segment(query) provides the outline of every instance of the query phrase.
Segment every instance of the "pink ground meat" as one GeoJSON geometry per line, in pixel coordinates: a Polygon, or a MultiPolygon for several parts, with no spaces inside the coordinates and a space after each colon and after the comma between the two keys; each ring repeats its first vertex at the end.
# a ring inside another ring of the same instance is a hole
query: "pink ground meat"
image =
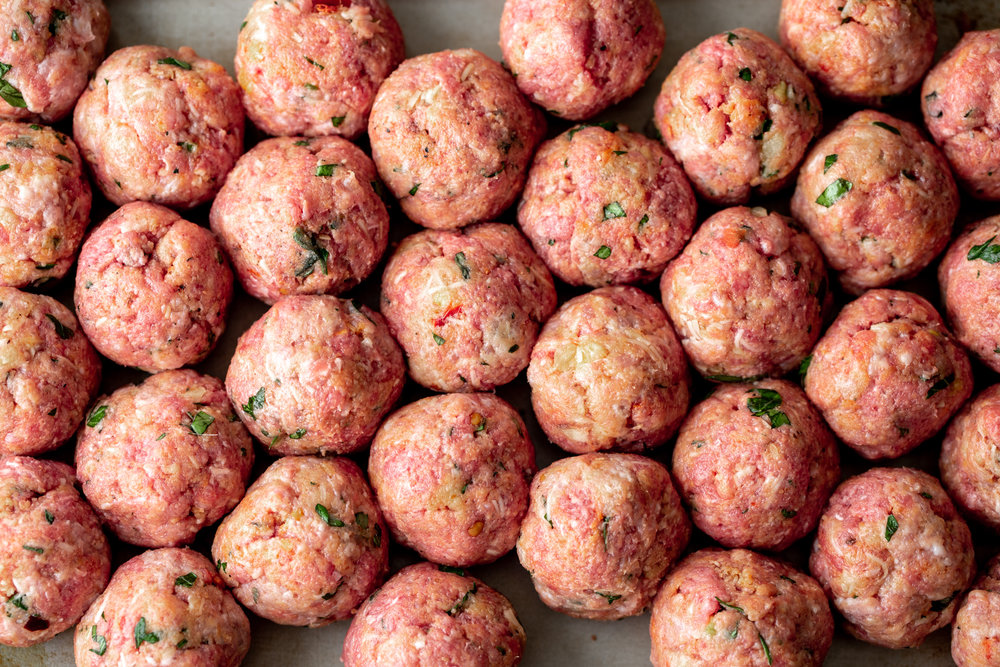
{"type": "Polygon", "coordinates": [[[996,484],[1000,474],[1000,462],[995,454],[1000,447],[1000,385],[993,385],[980,393],[962,409],[949,426],[941,447],[940,466],[942,480],[950,495],[963,511],[996,530],[1000,529],[1000,487],[996,484]]]}
{"type": "Polygon", "coordinates": [[[667,262],[681,250],[695,227],[696,203],[685,174],[660,143],[628,131],[624,125],[606,124],[599,126],[578,126],[541,145],[534,159],[518,211],[519,224],[551,271],[567,283],[597,287],[613,284],[649,282],[661,273],[667,262]]]}
{"type": "Polygon", "coordinates": [[[318,626],[350,618],[355,609],[380,584],[388,569],[388,535],[378,506],[360,468],[349,459],[291,456],[278,459],[256,480],[235,510],[224,519],[216,533],[211,552],[223,577],[241,603],[256,614],[280,624],[318,626]]]}
{"type": "Polygon", "coordinates": [[[23,647],[46,641],[75,624],[107,584],[110,568],[109,545],[92,510],[75,488],[74,470],[65,464],[17,456],[0,459],[0,560],[0,644],[23,647]]]}
{"type": "Polygon", "coordinates": [[[1000,663],[1000,636],[995,619],[1000,615],[1000,558],[994,557],[989,562],[960,605],[954,619],[951,638],[951,656],[958,667],[994,667],[1000,663]]]}

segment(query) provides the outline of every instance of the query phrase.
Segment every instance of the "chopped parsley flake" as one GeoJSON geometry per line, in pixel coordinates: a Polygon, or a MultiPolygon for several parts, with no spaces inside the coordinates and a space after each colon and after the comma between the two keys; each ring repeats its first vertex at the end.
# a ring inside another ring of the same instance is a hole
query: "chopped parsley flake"
{"type": "Polygon", "coordinates": [[[800,381],[804,382],[807,373],[811,364],[812,360],[812,354],[803,359],[799,366],[798,372],[800,381]]]}
{"type": "Polygon", "coordinates": [[[739,39],[738,35],[737,35],[731,31],[726,33],[727,41],[727,42],[731,47],[732,45],[734,40],[735,40],[739,39]]]}
{"type": "Polygon", "coordinates": [[[594,254],[594,256],[600,259],[608,259],[612,253],[611,248],[603,244],[594,254]]]}
{"type": "Polygon", "coordinates": [[[768,665],[772,665],[772,656],[768,645],[763,635],[758,631],[758,637],[763,650],[767,659],[768,665]]]}
{"type": "Polygon", "coordinates": [[[60,339],[66,340],[72,338],[74,334],[74,330],[66,326],[59,320],[51,314],[46,313],[46,317],[52,322],[57,334],[60,339]]]}
{"type": "Polygon", "coordinates": [[[308,431],[304,428],[298,428],[294,433],[289,434],[289,438],[294,440],[301,439],[308,431]]]}
{"type": "Polygon", "coordinates": [[[0,165],[0,172],[4,171],[10,168],[10,164],[9,163],[5,163],[5,164],[0,165]]]}
{"type": "Polygon", "coordinates": [[[43,554],[45,550],[41,547],[25,544],[21,546],[25,550],[31,551],[38,554],[43,554]]]}
{"type": "Polygon", "coordinates": [[[622,595],[618,594],[606,593],[598,591],[595,591],[595,594],[604,598],[607,600],[609,606],[622,597],[622,595]]]}
{"type": "Polygon", "coordinates": [[[464,252],[460,252],[455,255],[455,261],[460,269],[463,279],[468,280],[471,274],[471,271],[466,259],[464,252]]]}
{"type": "Polygon", "coordinates": [[[467,607],[471,598],[478,590],[478,585],[474,583],[472,587],[449,609],[445,612],[450,616],[454,617],[463,612],[467,607]]]}
{"type": "Polygon", "coordinates": [[[103,656],[107,649],[107,641],[105,637],[97,633],[97,626],[93,624],[91,631],[91,639],[97,644],[97,648],[92,648],[88,650],[99,656],[103,656]]]}
{"type": "Polygon", "coordinates": [[[991,264],[997,264],[1000,260],[1000,244],[993,244],[993,242],[998,237],[995,235],[982,244],[972,246],[967,255],[967,261],[973,261],[979,259],[991,264]]]}
{"type": "MultiPolygon", "coordinates": [[[[320,245],[314,235],[308,235],[301,227],[297,227],[293,233],[293,238],[294,242],[306,251],[306,256],[302,265],[295,273],[296,277],[305,277],[312,274],[316,265],[318,264],[323,274],[328,276],[328,270],[327,261],[329,257],[329,251],[320,245]]],[[[317,168],[317,175],[319,175],[319,168],[317,168]]]]}
{"type": "Polygon", "coordinates": [[[588,127],[599,127],[609,132],[614,133],[618,131],[618,124],[614,121],[605,121],[597,123],[583,123],[571,129],[567,133],[568,140],[572,140],[574,135],[578,132],[588,127]]]}
{"type": "Polygon", "coordinates": [[[797,514],[797,510],[790,510],[783,508],[781,510],[782,517],[787,519],[794,518],[797,514]]]}
{"type": "Polygon", "coordinates": [[[773,120],[769,118],[764,121],[761,129],[759,133],[753,136],[753,140],[762,140],[764,135],[770,130],[773,124],[773,120]]]}
{"type": "Polygon", "coordinates": [[[341,520],[335,517],[331,517],[326,507],[321,504],[316,504],[315,511],[320,518],[331,527],[344,527],[345,523],[341,520]]]}
{"type": "Polygon", "coordinates": [[[891,132],[897,135],[901,135],[900,131],[895,127],[881,121],[875,121],[871,124],[873,125],[891,132]]]}
{"type": "Polygon", "coordinates": [[[310,64],[322,70],[326,68],[321,64],[314,60],[304,55],[304,59],[310,64]]]}
{"type": "Polygon", "coordinates": [[[445,339],[436,333],[433,333],[432,335],[435,343],[440,346],[444,344],[446,341],[445,339]]]}
{"type": "Polygon", "coordinates": [[[644,214],[642,218],[640,219],[638,223],[638,228],[640,232],[648,222],[649,218],[648,214],[644,214]]]}
{"type": "Polygon", "coordinates": [[[262,409],[265,405],[265,388],[261,386],[257,393],[249,397],[247,403],[241,406],[243,412],[247,414],[256,421],[257,418],[254,412],[262,409]]]}
{"type": "Polygon", "coordinates": [[[625,217],[626,213],[619,202],[615,201],[604,206],[603,211],[603,220],[606,220],[625,217]]]}
{"type": "Polygon", "coordinates": [[[90,414],[86,422],[87,427],[96,427],[105,417],[108,407],[107,405],[101,405],[94,409],[90,414]]]}
{"type": "Polygon", "coordinates": [[[739,78],[747,82],[752,81],[753,77],[751,70],[747,66],[739,71],[739,78]]]}
{"type": "Polygon", "coordinates": [[[189,588],[191,588],[198,578],[196,574],[192,572],[189,572],[185,574],[176,578],[175,581],[175,586],[179,586],[189,588]]]}
{"type": "Polygon", "coordinates": [[[55,517],[48,509],[44,510],[44,516],[47,522],[47,523],[51,525],[54,521],[55,517]]]}
{"type": "Polygon", "coordinates": [[[345,120],[346,116],[335,116],[331,118],[331,122],[333,127],[340,127],[345,120]]]}
{"type": "Polygon", "coordinates": [[[747,405],[752,415],[767,419],[772,429],[777,428],[783,425],[790,425],[790,421],[786,413],[777,409],[782,403],[782,398],[779,392],[770,389],[760,388],[755,388],[750,391],[755,392],[757,395],[748,399],[747,405]]]}
{"type": "Polygon", "coordinates": [[[57,154],[55,158],[70,164],[74,163],[73,162],[72,159],[65,155],[61,154],[57,154]]]}
{"type": "Polygon", "coordinates": [[[438,565],[439,571],[449,573],[455,574],[461,576],[465,576],[465,572],[463,569],[455,567],[444,565],[438,565]]]}
{"type": "Polygon", "coordinates": [[[897,531],[899,527],[898,521],[894,515],[890,513],[888,516],[886,523],[885,531],[884,535],[887,542],[890,541],[893,536],[897,531]]]}
{"type": "Polygon", "coordinates": [[[955,379],[955,374],[952,373],[945,377],[937,379],[929,389],[926,395],[926,399],[929,399],[939,392],[947,388],[955,379]]]}
{"type": "Polygon", "coordinates": [[[745,616],[745,610],[740,607],[724,601],[716,595],[715,597],[716,601],[721,605],[721,607],[735,611],[745,616]]]}
{"type": "Polygon", "coordinates": [[[328,177],[332,176],[336,167],[341,165],[334,163],[330,163],[328,164],[321,164],[316,167],[315,174],[318,177],[328,177]]]}
{"type": "Polygon", "coordinates": [[[26,611],[28,610],[28,606],[25,602],[25,593],[16,593],[7,599],[7,602],[20,609],[26,611]]]}
{"type": "Polygon", "coordinates": [[[134,639],[136,649],[139,649],[143,643],[156,644],[160,639],[160,635],[155,632],[147,630],[147,625],[145,617],[141,617],[137,623],[134,630],[134,639]]]}
{"type": "Polygon", "coordinates": [[[824,162],[823,173],[826,174],[829,169],[833,167],[836,163],[838,159],[838,154],[831,154],[826,156],[824,162]]]}
{"type": "Polygon", "coordinates": [[[157,61],[158,64],[175,66],[188,71],[192,70],[192,66],[190,63],[171,57],[159,59],[157,61]]]}
{"type": "Polygon", "coordinates": [[[20,36],[18,31],[16,28],[12,30],[11,35],[11,40],[15,42],[20,41],[20,36]]]}
{"type": "Polygon", "coordinates": [[[815,202],[820,205],[828,208],[849,193],[853,187],[852,183],[842,178],[838,178],[827,187],[817,198],[815,202]]]}
{"type": "Polygon", "coordinates": [[[203,435],[211,424],[215,421],[215,417],[210,414],[203,411],[200,411],[193,416],[189,415],[191,418],[191,422],[189,426],[190,430],[197,435],[203,435]]]}
{"type": "Polygon", "coordinates": [[[946,609],[954,600],[961,591],[955,591],[949,596],[940,600],[935,600],[931,602],[930,611],[933,612],[940,612],[946,609]]]}
{"type": "Polygon", "coordinates": [[[415,196],[421,184],[422,183],[417,183],[413,185],[409,191],[409,195],[411,196],[415,196]]]}

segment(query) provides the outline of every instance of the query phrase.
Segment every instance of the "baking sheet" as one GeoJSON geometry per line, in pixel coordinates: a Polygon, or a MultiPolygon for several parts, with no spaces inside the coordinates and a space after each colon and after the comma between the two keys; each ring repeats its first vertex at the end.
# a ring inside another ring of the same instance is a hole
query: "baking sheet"
{"type": "MultiPolygon", "coordinates": [[[[508,596],[529,634],[523,666],[596,666],[649,664],[648,614],[616,622],[578,621],[549,610],[540,603],[525,572],[511,553],[496,564],[472,568],[470,572],[508,596]]],[[[175,48],[184,44],[231,69],[237,34],[250,0],[207,1],[201,0],[109,0],[112,17],[111,49],[132,44],[159,44],[175,48]]],[[[646,86],[633,98],[598,117],[621,121],[640,131],[649,131],[653,102],[661,82],[681,54],[711,34],[741,26],[752,27],[775,38],[780,0],[659,0],[667,31],[667,42],[662,59],[646,86]]],[[[407,56],[449,48],[474,47],[499,60],[498,27],[503,0],[389,0],[406,36],[407,56]]],[[[348,621],[316,629],[282,627],[250,615],[253,633],[251,653],[244,664],[255,667],[282,665],[313,667],[337,663],[348,621]]],[[[857,664],[930,666],[951,664],[948,629],[933,634],[919,649],[893,651],[863,644],[839,632],[826,664],[840,667],[857,664]]],[[[954,44],[962,31],[1000,26],[1000,4],[992,0],[963,0],[937,3],[940,39],[939,54],[954,44]]],[[[213,356],[197,369],[222,378],[238,337],[266,308],[239,291],[226,332],[213,356]]],[[[0,667],[72,666],[72,630],[46,644],[24,650],[0,646],[0,667]]],[[[529,424],[541,467],[563,454],[545,440],[532,418],[524,377],[498,392],[517,406],[529,424]]],[[[895,464],[917,465],[936,474],[936,442],[930,442],[895,464]]],[[[107,392],[127,382],[142,381],[144,373],[107,366],[102,390],[107,392]]],[[[960,222],[1000,212],[1000,206],[964,203],[960,222]]],[[[976,530],[979,562],[998,550],[996,537],[976,530]]],[[[351,293],[372,306],[377,302],[377,279],[373,278],[351,293]]],[[[393,211],[393,240],[417,230],[398,211],[393,211]]],[[[803,568],[810,542],[804,539],[784,555],[803,568]]],[[[393,570],[415,560],[415,554],[394,545],[392,551],[393,570]]],[[[933,288],[932,274],[926,273],[902,287],[926,293],[933,288]]],[[[113,558],[116,566],[140,550],[115,542],[113,558]]],[[[859,472],[866,464],[845,453],[844,474],[859,472]]],[[[53,293],[68,304],[71,300],[71,284],[63,283],[53,293]]],[[[93,217],[98,222],[112,209],[106,202],[96,202],[93,217]]],[[[779,210],[787,210],[787,193],[764,202],[779,210]]],[[[207,209],[198,209],[185,217],[207,224],[207,209]]],[[[847,113],[828,106],[825,110],[828,124],[847,113]]],[[[409,401],[425,393],[411,384],[402,400],[409,401]]],[[[977,387],[998,381],[993,374],[979,373],[977,387]]],[[[71,443],[51,456],[65,460],[72,459],[71,443]]],[[[194,546],[207,554],[211,529],[194,546]]],[[[565,129],[566,125],[550,117],[550,135],[565,129]]],[[[258,450],[257,474],[270,460],[258,450]]],[[[669,462],[670,445],[653,456],[669,462]]],[[[708,545],[706,537],[695,535],[693,547],[708,545]]],[[[698,219],[704,219],[711,211],[702,205],[698,219]]],[[[562,288],[561,300],[577,292],[562,288]]],[[[247,145],[260,138],[250,131],[247,145]]],[[[364,453],[356,459],[364,466],[364,453]]]]}

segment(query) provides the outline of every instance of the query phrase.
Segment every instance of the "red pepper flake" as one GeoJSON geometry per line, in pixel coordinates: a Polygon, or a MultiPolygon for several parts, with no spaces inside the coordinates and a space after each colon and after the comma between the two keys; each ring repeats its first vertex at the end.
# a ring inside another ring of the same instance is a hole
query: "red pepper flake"
{"type": "Polygon", "coordinates": [[[442,316],[434,320],[434,328],[441,328],[449,318],[461,312],[462,308],[461,304],[456,306],[450,306],[442,316]]]}

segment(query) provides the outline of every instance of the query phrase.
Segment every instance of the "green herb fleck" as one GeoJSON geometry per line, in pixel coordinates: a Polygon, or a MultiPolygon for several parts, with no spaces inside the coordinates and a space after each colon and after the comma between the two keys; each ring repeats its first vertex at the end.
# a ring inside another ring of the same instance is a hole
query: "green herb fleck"
{"type": "Polygon", "coordinates": [[[997,264],[1000,260],[1000,244],[993,244],[993,241],[998,237],[995,235],[982,244],[972,246],[967,255],[967,261],[973,261],[979,259],[991,264],[997,264]]]}
{"type": "Polygon", "coordinates": [[[609,132],[613,133],[617,132],[618,126],[615,121],[604,121],[597,123],[583,123],[569,130],[567,133],[568,140],[572,140],[574,135],[578,132],[588,127],[599,127],[609,132]]]}
{"type": "Polygon", "coordinates": [[[460,252],[455,255],[455,261],[459,267],[462,275],[463,279],[467,280],[470,278],[471,272],[469,265],[467,264],[466,257],[464,252],[460,252]]]}
{"type": "Polygon", "coordinates": [[[0,172],[5,171],[10,168],[10,164],[9,163],[5,163],[5,164],[0,165],[0,172]]]}
{"type": "Polygon", "coordinates": [[[298,428],[294,433],[289,434],[289,438],[295,440],[301,439],[308,431],[304,428],[298,428]]]}
{"type": "Polygon", "coordinates": [[[933,497],[930,493],[923,491],[918,495],[920,495],[926,499],[932,499],[933,497]]]}
{"type": "Polygon", "coordinates": [[[756,396],[748,399],[747,405],[752,415],[767,419],[772,429],[777,428],[783,425],[791,425],[786,413],[777,409],[782,403],[782,397],[777,391],[763,388],[755,388],[750,391],[756,392],[756,396]]]}
{"type": "Polygon", "coordinates": [[[520,345],[516,344],[511,346],[508,350],[509,353],[513,353],[517,351],[519,348],[519,346],[520,345]]]}
{"type": "Polygon", "coordinates": [[[192,66],[190,63],[171,57],[159,59],[157,61],[158,64],[175,66],[188,71],[192,70],[192,66]]]}
{"type": "Polygon", "coordinates": [[[609,258],[612,253],[611,248],[603,244],[594,254],[594,256],[600,259],[604,260],[609,258]]]}
{"type": "Polygon", "coordinates": [[[783,507],[781,510],[782,517],[787,519],[794,518],[797,514],[797,510],[789,510],[783,507]]]}
{"type": "Polygon", "coordinates": [[[51,525],[54,521],[55,517],[48,509],[44,510],[44,516],[47,522],[47,523],[51,525]]]}
{"type": "Polygon", "coordinates": [[[853,187],[852,183],[842,178],[838,178],[827,187],[817,198],[815,202],[820,205],[828,208],[849,193],[853,187]]]}
{"type": "Polygon", "coordinates": [[[810,354],[802,360],[799,366],[798,373],[799,374],[800,382],[804,382],[806,376],[812,362],[813,356],[810,354]]]}
{"type": "Polygon", "coordinates": [[[95,408],[90,414],[86,422],[87,427],[96,427],[105,417],[108,407],[107,405],[102,405],[95,408]]]}
{"type": "Polygon", "coordinates": [[[602,516],[601,526],[600,530],[603,544],[605,552],[607,552],[607,542],[608,530],[610,521],[615,517],[612,516],[602,516]]]}
{"type": "Polygon", "coordinates": [[[768,118],[764,122],[760,131],[755,135],[753,137],[754,140],[762,140],[764,135],[770,130],[773,124],[772,119],[768,118]]]}
{"type": "Polygon", "coordinates": [[[885,531],[884,535],[887,542],[890,541],[893,536],[897,531],[899,527],[898,521],[894,515],[890,513],[888,516],[886,523],[885,531]]]}
{"type": "Polygon", "coordinates": [[[626,213],[619,202],[614,201],[603,207],[603,220],[625,217],[626,213]]]}
{"type": "Polygon", "coordinates": [[[753,77],[751,70],[747,66],[739,71],[739,78],[747,82],[752,81],[753,77]]]}
{"type": "Polygon", "coordinates": [[[409,191],[409,195],[411,196],[415,196],[421,184],[422,183],[415,183],[411,188],[409,191]]]}
{"type": "Polygon", "coordinates": [[[435,343],[440,346],[444,344],[446,341],[445,339],[436,333],[432,333],[432,336],[435,343]]]}
{"type": "Polygon", "coordinates": [[[369,524],[369,518],[367,514],[363,512],[359,512],[355,514],[355,522],[361,530],[367,531],[369,524]]]}
{"type": "Polygon", "coordinates": [[[333,127],[340,127],[345,120],[346,116],[335,116],[331,118],[331,122],[333,127]]]}
{"type": "Polygon", "coordinates": [[[321,519],[330,526],[335,527],[344,527],[345,523],[341,520],[335,517],[331,517],[326,507],[321,504],[316,504],[315,509],[316,512],[321,519]]]}
{"type": "Polygon", "coordinates": [[[310,64],[322,70],[326,68],[321,64],[309,57],[305,56],[303,56],[306,61],[310,64]]]}
{"type": "Polygon", "coordinates": [[[309,90],[313,90],[314,91],[319,89],[318,85],[311,83],[307,82],[303,84],[303,87],[309,90]]]}
{"type": "Polygon", "coordinates": [[[606,593],[598,591],[594,591],[596,595],[600,596],[606,599],[609,606],[622,597],[622,595],[618,594],[606,593]]]}
{"type": "Polygon", "coordinates": [[[784,580],[788,581],[793,584],[794,584],[798,583],[793,579],[785,575],[780,575],[780,578],[784,580]]]}
{"type": "Polygon", "coordinates": [[[18,31],[16,28],[12,30],[11,35],[11,40],[15,42],[21,41],[20,40],[20,36],[18,31]]]}
{"type": "MultiPolygon", "coordinates": [[[[294,273],[298,277],[306,277],[313,273],[315,266],[318,264],[323,274],[328,276],[328,268],[327,263],[329,256],[329,251],[320,245],[315,235],[308,235],[301,227],[297,227],[293,233],[293,241],[307,252],[303,265],[294,273]]],[[[317,168],[317,175],[319,175],[319,168],[317,168]]]]}
{"type": "Polygon", "coordinates": [[[955,374],[953,372],[946,377],[938,379],[929,389],[926,395],[926,399],[929,399],[937,393],[947,388],[955,379],[955,374]]]}
{"type": "Polygon", "coordinates": [[[321,164],[316,167],[315,174],[318,177],[331,177],[333,174],[336,167],[341,166],[336,163],[330,163],[328,164],[321,164]]]}
{"type": "Polygon", "coordinates": [[[97,648],[92,648],[88,650],[99,656],[103,656],[105,654],[107,647],[107,641],[105,637],[97,633],[97,626],[93,624],[91,632],[91,639],[97,644],[97,648]]]}
{"type": "Polygon", "coordinates": [[[444,565],[438,565],[439,571],[449,573],[455,574],[461,576],[465,576],[465,572],[463,569],[455,567],[444,565]]]}
{"type": "Polygon", "coordinates": [[[29,609],[25,601],[25,597],[26,597],[24,593],[16,593],[7,599],[7,602],[20,609],[26,611],[29,609]]]}
{"type": "Polygon", "coordinates": [[[31,551],[38,554],[43,554],[45,550],[43,548],[31,545],[24,544],[22,547],[25,550],[31,551]]]}
{"type": "Polygon", "coordinates": [[[60,21],[65,20],[68,16],[66,12],[56,8],[53,10],[53,14],[48,27],[49,31],[52,36],[56,35],[58,30],[58,26],[57,22],[60,21]]]}
{"type": "Polygon", "coordinates": [[[772,656],[768,645],[765,639],[762,634],[758,630],[758,637],[763,650],[767,659],[768,665],[772,665],[772,656]]]}
{"type": "Polygon", "coordinates": [[[247,23],[247,22],[245,19],[241,24],[239,30],[241,31],[246,27],[247,23]]]}
{"type": "Polygon", "coordinates": [[[467,591],[462,598],[455,603],[446,613],[450,616],[454,617],[463,612],[467,607],[472,596],[478,591],[478,584],[473,584],[472,588],[467,591]]]}
{"type": "Polygon", "coordinates": [[[155,644],[160,640],[160,636],[158,633],[151,631],[147,631],[146,619],[142,616],[137,623],[134,630],[134,637],[136,649],[139,649],[143,643],[155,644]]]}
{"type": "Polygon", "coordinates": [[[255,412],[262,409],[265,405],[265,387],[260,387],[256,394],[249,397],[247,403],[241,406],[243,412],[247,414],[256,421],[257,418],[255,412]]]}
{"type": "Polygon", "coordinates": [[[727,38],[727,42],[731,47],[732,45],[734,40],[735,40],[739,39],[738,35],[732,32],[727,32],[726,34],[727,38]]]}
{"type": "Polygon", "coordinates": [[[60,339],[66,340],[71,338],[74,334],[74,330],[66,326],[53,315],[46,313],[46,317],[52,322],[57,334],[60,339]]]}
{"type": "Polygon", "coordinates": [[[221,560],[217,560],[216,566],[218,570],[224,573],[227,571],[227,562],[221,560]]]}
{"type": "Polygon", "coordinates": [[[723,374],[717,374],[713,375],[704,376],[711,381],[725,383],[734,383],[751,382],[761,378],[760,376],[756,376],[749,378],[723,374]]]}
{"type": "Polygon", "coordinates": [[[178,649],[182,649],[187,645],[188,641],[186,638],[179,640],[179,642],[174,646],[178,649]]]}
{"type": "Polygon", "coordinates": [[[871,124],[891,132],[897,135],[901,135],[900,131],[895,127],[881,121],[875,121],[871,124]]]}
{"type": "Polygon", "coordinates": [[[823,171],[825,175],[829,169],[833,167],[836,163],[838,159],[838,154],[830,154],[825,157],[823,171]]]}
{"type": "Polygon", "coordinates": [[[930,612],[940,612],[947,608],[961,591],[954,591],[951,595],[943,599],[931,601],[930,612]]]}
{"type": "Polygon", "coordinates": [[[638,225],[638,230],[641,231],[648,222],[649,218],[648,214],[644,214],[642,218],[639,220],[638,225]]]}
{"type": "Polygon", "coordinates": [[[57,154],[55,159],[58,159],[67,163],[72,164],[73,164],[73,162],[71,158],[62,154],[57,154]]]}
{"type": "Polygon", "coordinates": [[[193,416],[187,415],[191,418],[191,422],[189,426],[190,430],[197,435],[203,435],[211,424],[215,421],[215,418],[210,414],[203,411],[200,411],[193,416]]]}
{"type": "Polygon", "coordinates": [[[906,170],[902,170],[901,173],[905,178],[911,181],[916,181],[917,177],[913,174],[913,172],[906,170]]]}
{"type": "Polygon", "coordinates": [[[198,578],[194,572],[189,572],[185,574],[176,578],[175,581],[175,586],[179,586],[189,588],[191,588],[198,578]]]}
{"type": "Polygon", "coordinates": [[[724,608],[732,610],[737,612],[745,616],[745,610],[740,607],[724,601],[716,595],[715,597],[716,601],[724,608]]]}

